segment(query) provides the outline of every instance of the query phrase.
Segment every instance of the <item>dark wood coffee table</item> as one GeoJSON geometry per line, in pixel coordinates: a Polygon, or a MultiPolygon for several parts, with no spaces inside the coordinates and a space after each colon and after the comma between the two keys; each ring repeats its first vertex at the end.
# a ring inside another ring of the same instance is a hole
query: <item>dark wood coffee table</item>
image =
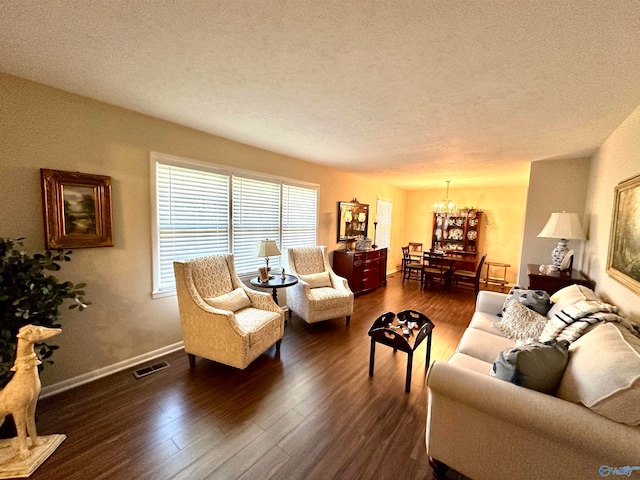
{"type": "Polygon", "coordinates": [[[369,375],[373,377],[375,356],[375,344],[379,343],[392,347],[395,351],[399,350],[408,353],[406,380],[405,390],[410,393],[413,357],[413,353],[427,337],[426,354],[426,367],[429,367],[430,361],[432,340],[431,335],[432,331],[435,326],[427,316],[415,310],[404,310],[396,314],[388,312],[378,317],[370,328],[368,334],[371,338],[371,343],[369,369],[369,375]],[[415,328],[408,328],[408,323],[415,324],[415,328]]]}

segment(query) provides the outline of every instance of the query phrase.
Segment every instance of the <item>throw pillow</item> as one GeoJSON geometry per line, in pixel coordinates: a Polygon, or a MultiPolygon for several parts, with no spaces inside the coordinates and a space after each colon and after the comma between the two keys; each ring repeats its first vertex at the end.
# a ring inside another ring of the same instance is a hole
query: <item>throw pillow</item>
{"type": "Polygon", "coordinates": [[[310,288],[331,287],[332,285],[330,275],[328,271],[324,271],[326,272],[322,272],[306,275],[299,275],[299,279],[309,284],[310,288]]]}
{"type": "Polygon", "coordinates": [[[578,339],[571,345],[569,361],[557,392],[558,397],[571,402],[582,404],[593,411],[616,422],[634,426],[640,425],[640,349],[640,340],[627,329],[618,324],[607,322],[598,326],[578,339]]]}
{"type": "Polygon", "coordinates": [[[547,317],[551,318],[565,308],[582,301],[601,301],[592,290],[586,287],[576,284],[572,284],[558,291],[551,296],[550,300],[553,304],[551,308],[547,313],[547,317]]]}
{"type": "Polygon", "coordinates": [[[226,294],[216,297],[204,298],[204,301],[215,308],[233,312],[235,312],[247,307],[251,307],[251,301],[242,287],[238,287],[238,288],[226,294]]]}
{"type": "Polygon", "coordinates": [[[543,290],[532,290],[522,289],[515,285],[509,292],[503,306],[502,315],[507,307],[512,301],[517,301],[542,315],[546,315],[551,305],[549,299],[549,294],[543,290]]]}
{"type": "Polygon", "coordinates": [[[590,301],[599,301],[599,299],[592,290],[584,286],[576,284],[572,284],[557,291],[550,297],[550,301],[555,304],[559,303],[563,303],[567,305],[575,304],[579,301],[589,300],[590,301]]]}
{"type": "Polygon", "coordinates": [[[568,342],[564,341],[557,342],[553,341],[542,344],[538,344],[512,349],[500,353],[493,366],[491,376],[547,394],[555,394],[568,361],[568,342]]]}
{"type": "Polygon", "coordinates": [[[512,301],[506,308],[503,314],[501,321],[493,324],[492,327],[500,332],[506,337],[519,343],[531,343],[537,340],[544,329],[548,318],[528,308],[523,304],[517,301],[512,301]]]}

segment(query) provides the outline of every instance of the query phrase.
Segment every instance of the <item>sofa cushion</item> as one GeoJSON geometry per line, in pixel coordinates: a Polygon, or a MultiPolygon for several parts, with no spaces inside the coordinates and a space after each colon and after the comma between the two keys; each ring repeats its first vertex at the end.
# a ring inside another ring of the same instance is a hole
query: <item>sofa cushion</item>
{"type": "Polygon", "coordinates": [[[557,394],[559,398],[584,405],[593,411],[614,421],[630,425],[640,425],[640,351],[640,340],[625,328],[617,324],[608,322],[600,325],[574,342],[570,348],[570,356],[567,368],[562,378],[557,394]]]}
{"type": "Polygon", "coordinates": [[[499,354],[493,365],[491,376],[547,394],[555,394],[568,361],[568,341],[559,342],[548,342],[544,344],[534,344],[508,350],[499,354]]]}
{"type": "Polygon", "coordinates": [[[226,294],[215,297],[204,298],[204,301],[215,308],[217,308],[228,311],[235,312],[247,307],[251,306],[251,301],[242,287],[238,287],[238,288],[226,294]]]}
{"type": "Polygon", "coordinates": [[[499,321],[502,318],[492,314],[481,312],[476,311],[473,315],[469,325],[469,327],[487,332],[496,335],[505,336],[499,331],[493,328],[493,325],[499,321]]]}
{"type": "Polygon", "coordinates": [[[504,337],[483,331],[472,328],[467,328],[463,334],[456,351],[473,357],[488,363],[492,364],[499,352],[511,348],[515,345],[513,341],[504,337]]]}
{"type": "Polygon", "coordinates": [[[272,339],[277,336],[279,331],[282,327],[282,322],[274,321],[281,317],[281,313],[253,308],[244,308],[243,310],[236,312],[235,317],[237,323],[243,332],[247,335],[249,346],[252,347],[268,339],[272,339]]]}
{"type": "Polygon", "coordinates": [[[582,301],[600,301],[596,294],[590,289],[582,285],[572,284],[554,293],[550,298],[552,305],[547,313],[547,317],[551,318],[558,313],[564,308],[582,301]]]}
{"type": "Polygon", "coordinates": [[[350,293],[345,290],[339,290],[328,287],[312,288],[309,294],[312,300],[310,307],[315,311],[320,311],[333,309],[337,307],[341,307],[345,305],[344,299],[350,297],[350,293]]]}
{"type": "Polygon", "coordinates": [[[510,302],[517,301],[542,315],[546,315],[551,305],[549,299],[549,294],[543,290],[532,290],[522,289],[516,286],[511,289],[506,298],[503,306],[502,313],[503,315],[510,302]]]}
{"type": "Polygon", "coordinates": [[[305,275],[299,275],[299,278],[303,281],[309,284],[310,288],[314,288],[331,287],[332,285],[330,275],[328,271],[323,271],[325,272],[321,272],[305,275]]]}
{"type": "Polygon", "coordinates": [[[493,328],[504,335],[506,337],[519,343],[531,343],[537,340],[544,328],[548,319],[535,311],[528,308],[523,304],[517,301],[512,301],[506,308],[503,314],[501,321],[493,324],[493,328]]]}

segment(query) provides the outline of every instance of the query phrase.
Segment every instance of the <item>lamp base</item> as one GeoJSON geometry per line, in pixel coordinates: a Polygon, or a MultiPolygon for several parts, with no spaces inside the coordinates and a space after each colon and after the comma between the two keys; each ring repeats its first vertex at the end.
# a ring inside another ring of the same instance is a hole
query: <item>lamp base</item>
{"type": "Polygon", "coordinates": [[[569,251],[567,244],[568,241],[565,239],[560,239],[556,248],[552,251],[552,255],[553,265],[560,267],[562,263],[564,258],[569,251]]]}

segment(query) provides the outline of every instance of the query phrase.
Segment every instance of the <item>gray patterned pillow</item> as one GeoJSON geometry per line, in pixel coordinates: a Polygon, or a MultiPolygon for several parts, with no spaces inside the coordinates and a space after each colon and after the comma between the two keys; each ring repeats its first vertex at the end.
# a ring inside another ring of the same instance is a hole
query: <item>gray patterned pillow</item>
{"type": "Polygon", "coordinates": [[[531,389],[548,394],[555,394],[568,362],[568,341],[553,342],[543,344],[530,345],[525,347],[511,349],[500,353],[493,366],[491,376],[531,389]]]}
{"type": "Polygon", "coordinates": [[[544,316],[528,308],[523,304],[517,301],[512,301],[506,308],[503,313],[501,321],[493,324],[492,327],[508,338],[519,343],[530,343],[537,340],[544,329],[548,319],[544,316]]]}
{"type": "Polygon", "coordinates": [[[509,304],[514,301],[518,301],[526,306],[542,315],[546,315],[551,307],[549,294],[543,290],[532,290],[522,289],[516,285],[509,292],[503,306],[502,315],[509,304]]]}

